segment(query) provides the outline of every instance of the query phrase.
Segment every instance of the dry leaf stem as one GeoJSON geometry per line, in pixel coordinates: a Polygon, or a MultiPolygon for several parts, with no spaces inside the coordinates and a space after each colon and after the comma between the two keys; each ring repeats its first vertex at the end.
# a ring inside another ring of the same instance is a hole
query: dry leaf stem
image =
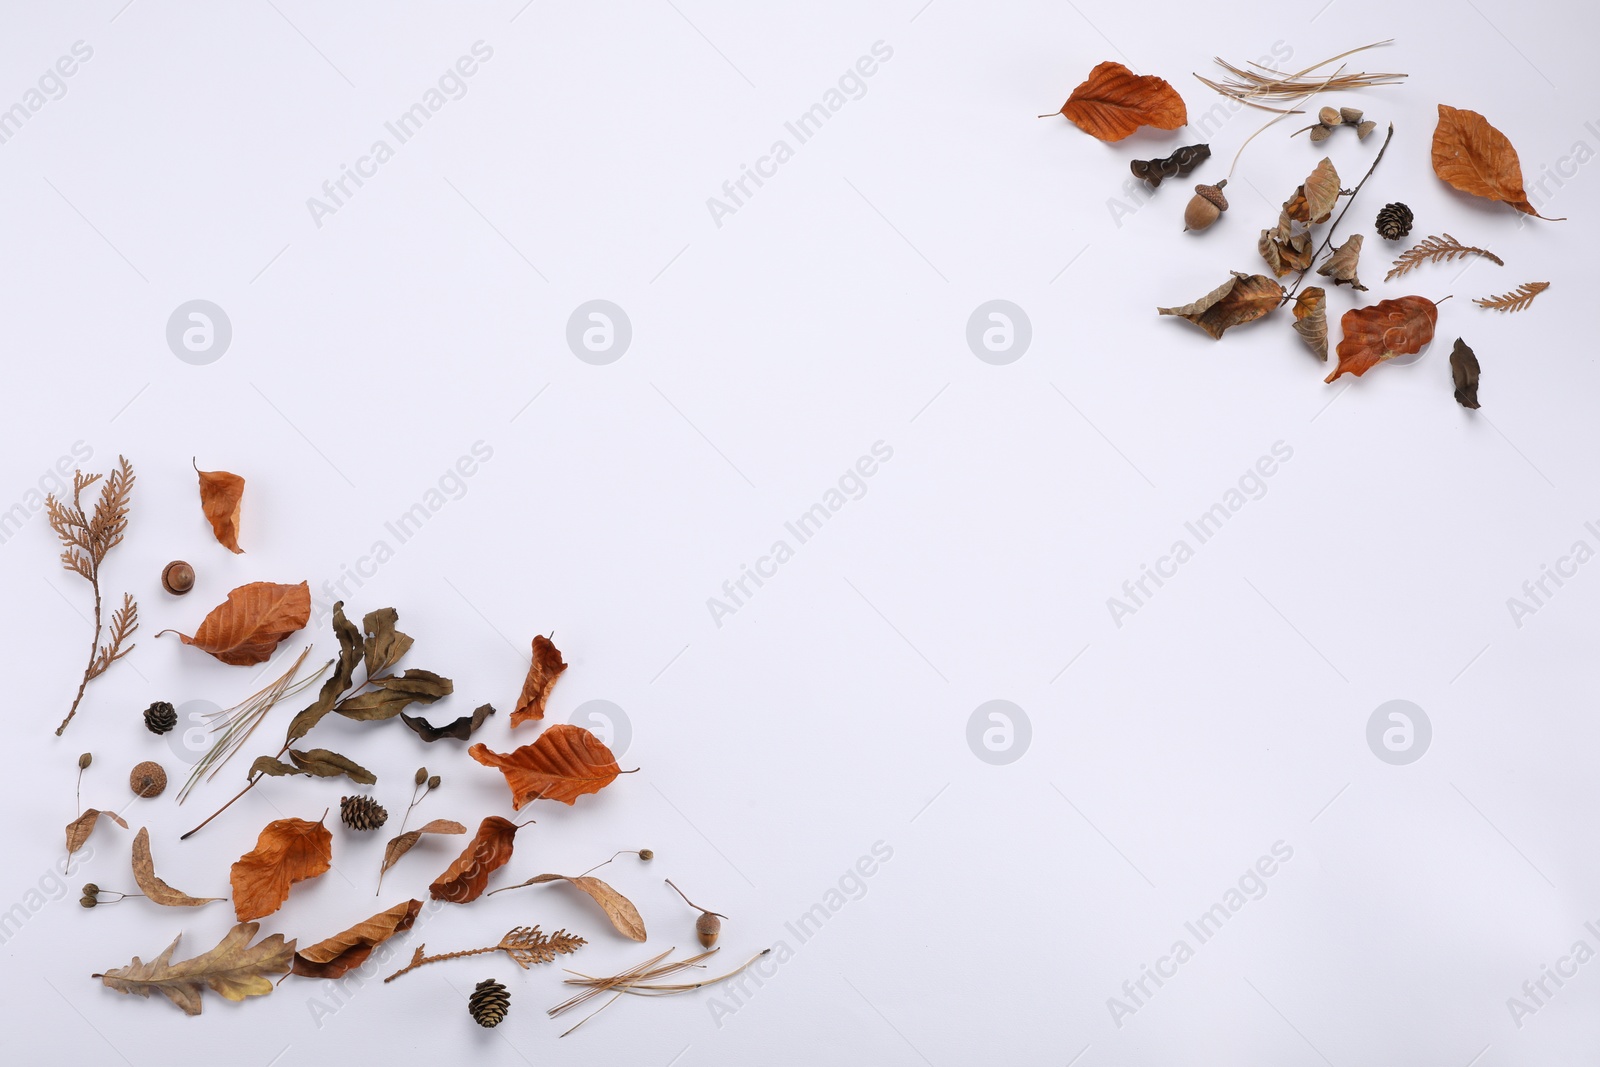
{"type": "MultiPolygon", "coordinates": [[[[1343,207],[1330,225],[1322,241],[1311,256],[1312,264],[1324,252],[1331,248],[1333,238],[1343,218],[1353,204],[1357,196],[1383,158],[1395,132],[1394,124],[1390,122],[1384,142],[1369,169],[1358,184],[1350,192],[1343,207]]],[[[1295,297],[1311,268],[1309,263],[1299,274],[1293,286],[1286,291],[1280,303],[1287,302],[1295,297]]]]}

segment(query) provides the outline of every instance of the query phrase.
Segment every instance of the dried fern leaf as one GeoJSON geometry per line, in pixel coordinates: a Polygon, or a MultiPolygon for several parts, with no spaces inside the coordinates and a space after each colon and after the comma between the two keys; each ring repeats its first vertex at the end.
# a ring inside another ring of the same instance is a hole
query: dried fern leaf
{"type": "Polygon", "coordinates": [[[1393,267],[1384,278],[1386,282],[1407,273],[1426,262],[1446,262],[1470,255],[1480,256],[1504,267],[1504,261],[1488,250],[1472,246],[1465,246],[1446,232],[1442,237],[1431,236],[1401,254],[1394,262],[1393,267]]]}
{"type": "Polygon", "coordinates": [[[1549,282],[1532,282],[1523,284],[1512,292],[1487,298],[1475,299],[1474,303],[1483,308],[1503,312],[1518,312],[1528,307],[1536,296],[1550,287],[1549,282]]]}

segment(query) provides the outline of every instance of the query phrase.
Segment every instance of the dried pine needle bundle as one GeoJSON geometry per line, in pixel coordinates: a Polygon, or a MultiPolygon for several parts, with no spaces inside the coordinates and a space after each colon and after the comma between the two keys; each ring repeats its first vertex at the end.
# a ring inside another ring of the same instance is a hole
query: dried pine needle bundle
{"type": "Polygon", "coordinates": [[[675,950],[669,949],[620,974],[602,978],[584,975],[580,972],[569,971],[579,977],[566,979],[565,984],[586,987],[584,991],[548,1010],[548,1016],[556,1017],[587,1002],[592,998],[606,992],[613,992],[613,997],[559,1036],[565,1037],[625,994],[644,996],[669,996],[688,992],[725,981],[742,973],[758,959],[770,952],[770,948],[762,950],[737,968],[718,977],[693,982],[661,983],[656,980],[689,968],[704,969],[703,961],[721,951],[715,948],[673,963],[661,962],[675,950]]]}
{"type": "Polygon", "coordinates": [[[1251,69],[1240,68],[1218,57],[1213,60],[1232,76],[1232,80],[1215,81],[1196,74],[1196,78],[1214,91],[1253,107],[1281,113],[1300,113],[1293,108],[1275,107],[1261,101],[1289,101],[1316,92],[1338,92],[1383,85],[1396,84],[1408,76],[1402,73],[1344,73],[1340,66],[1332,76],[1312,75],[1314,71],[1359,52],[1392,43],[1390,39],[1349,50],[1294,73],[1287,73],[1255,63],[1248,64],[1251,69]]]}
{"type": "Polygon", "coordinates": [[[266,714],[284,697],[294,695],[317,681],[334,661],[329,661],[312,675],[297,682],[293,681],[311,650],[308,645],[284,674],[234,707],[207,714],[210,733],[222,732],[220,736],[196,764],[178,797],[179,804],[183,802],[203,778],[212,779],[249,738],[266,714]]]}

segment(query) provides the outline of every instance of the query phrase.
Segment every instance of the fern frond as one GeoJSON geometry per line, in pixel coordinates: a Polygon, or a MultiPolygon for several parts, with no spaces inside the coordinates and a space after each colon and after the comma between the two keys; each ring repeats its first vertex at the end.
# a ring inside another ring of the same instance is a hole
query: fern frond
{"type": "Polygon", "coordinates": [[[1518,312],[1528,307],[1536,296],[1550,287],[1549,282],[1532,282],[1523,284],[1513,291],[1502,295],[1476,299],[1472,302],[1481,307],[1502,312],[1518,312]]]}
{"type": "Polygon", "coordinates": [[[1502,266],[1504,262],[1496,255],[1484,249],[1473,246],[1465,246],[1446,232],[1442,237],[1431,236],[1401,254],[1394,262],[1394,266],[1385,277],[1386,282],[1404,274],[1426,262],[1445,262],[1469,255],[1478,255],[1502,266]]]}

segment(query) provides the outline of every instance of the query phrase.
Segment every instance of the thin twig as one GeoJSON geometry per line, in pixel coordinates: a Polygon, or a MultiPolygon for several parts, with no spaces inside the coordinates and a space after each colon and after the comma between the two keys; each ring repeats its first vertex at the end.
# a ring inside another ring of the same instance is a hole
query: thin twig
{"type": "Polygon", "coordinates": [[[1344,206],[1329,227],[1321,244],[1314,250],[1306,267],[1301,270],[1292,289],[1287,290],[1280,304],[1285,303],[1296,294],[1319,255],[1331,247],[1333,237],[1344,216],[1353,204],[1355,199],[1382,159],[1392,139],[1395,129],[1394,125],[1391,121],[1384,143],[1362,180],[1350,192],[1344,206]]]}

